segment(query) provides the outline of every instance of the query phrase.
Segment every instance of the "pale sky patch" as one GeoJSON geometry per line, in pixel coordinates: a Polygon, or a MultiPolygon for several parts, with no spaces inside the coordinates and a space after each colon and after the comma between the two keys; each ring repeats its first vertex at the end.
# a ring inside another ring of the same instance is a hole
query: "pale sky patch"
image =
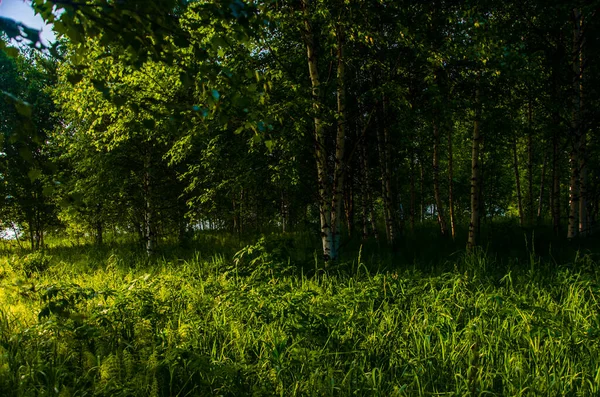
{"type": "Polygon", "coordinates": [[[0,0],[0,16],[13,19],[14,20],[20,22],[29,27],[41,30],[42,43],[46,45],[55,41],[56,39],[54,32],[52,30],[50,25],[46,25],[40,15],[35,15],[34,11],[31,6],[31,1],[27,0],[0,0]]]}

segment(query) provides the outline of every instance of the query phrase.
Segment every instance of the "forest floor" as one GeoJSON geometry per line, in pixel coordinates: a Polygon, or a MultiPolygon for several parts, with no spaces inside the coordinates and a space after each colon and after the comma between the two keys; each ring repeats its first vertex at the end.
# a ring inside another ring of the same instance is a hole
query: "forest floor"
{"type": "Polygon", "coordinates": [[[214,234],[203,234],[185,250],[166,250],[163,256],[149,260],[139,250],[125,245],[53,247],[40,254],[5,250],[0,261],[0,396],[109,396],[380,395],[600,395],[600,257],[591,248],[551,246],[551,240],[518,231],[469,255],[449,243],[419,235],[394,251],[378,249],[376,243],[347,245],[347,257],[334,266],[323,268],[310,250],[300,253],[301,237],[269,236],[239,250],[240,241],[214,234]]]}

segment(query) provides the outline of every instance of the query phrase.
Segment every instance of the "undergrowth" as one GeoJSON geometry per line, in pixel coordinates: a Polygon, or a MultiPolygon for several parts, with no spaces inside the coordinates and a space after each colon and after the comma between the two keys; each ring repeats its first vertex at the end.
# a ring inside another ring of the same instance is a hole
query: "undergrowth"
{"type": "Polygon", "coordinates": [[[294,263],[289,254],[294,242],[285,238],[277,240],[262,239],[231,256],[195,254],[184,260],[158,259],[151,262],[130,252],[112,251],[87,267],[75,254],[66,259],[61,253],[3,256],[0,271],[0,396],[242,396],[246,395],[317,396],[370,395],[374,396],[471,395],[600,395],[600,289],[596,263],[591,255],[581,255],[559,266],[530,253],[528,262],[506,262],[500,266],[492,256],[480,252],[453,255],[448,271],[430,272],[411,265],[398,270],[367,263],[360,251],[352,261],[329,268],[294,263]]]}

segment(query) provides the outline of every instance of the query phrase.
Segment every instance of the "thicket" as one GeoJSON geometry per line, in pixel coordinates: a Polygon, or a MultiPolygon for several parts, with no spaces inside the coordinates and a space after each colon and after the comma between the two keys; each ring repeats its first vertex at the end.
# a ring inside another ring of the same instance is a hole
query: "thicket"
{"type": "Polygon", "coordinates": [[[568,261],[554,262],[549,254],[571,256],[576,247],[555,247],[537,254],[531,241],[512,241],[520,256],[477,250],[469,254],[457,252],[450,259],[402,261],[399,256],[366,246],[335,266],[324,268],[301,245],[301,239],[271,234],[239,250],[239,241],[212,233],[197,237],[196,246],[206,251],[174,251],[150,260],[142,249],[120,245],[101,249],[93,246],[68,247],[62,246],[31,254],[4,251],[0,264],[0,394],[10,396],[87,396],[316,395],[594,395],[600,393],[600,315],[597,253],[582,249],[568,261]]]}

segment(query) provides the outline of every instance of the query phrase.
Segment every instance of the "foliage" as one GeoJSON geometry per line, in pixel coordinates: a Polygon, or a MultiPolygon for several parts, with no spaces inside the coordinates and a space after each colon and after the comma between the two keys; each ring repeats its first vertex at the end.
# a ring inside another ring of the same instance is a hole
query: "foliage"
{"type": "MultiPolygon", "coordinates": [[[[453,273],[426,273],[418,269],[369,272],[359,256],[356,269],[307,277],[293,268],[284,273],[272,271],[285,265],[270,260],[281,255],[287,241],[267,238],[237,254],[237,267],[252,262],[252,272],[223,272],[231,264],[221,257],[198,256],[182,262],[160,261],[150,267],[125,262],[115,253],[96,271],[79,271],[70,263],[53,260],[45,272],[32,274],[31,286],[5,289],[0,327],[0,389],[3,394],[21,396],[55,393],[62,395],[215,395],[424,395],[433,393],[515,395],[527,390],[535,394],[597,394],[600,323],[596,319],[599,295],[597,265],[592,256],[578,256],[573,263],[556,266],[533,257],[525,269],[512,262],[503,271],[489,256],[476,252],[452,263],[453,273]]],[[[9,270],[2,282],[7,288],[17,274],[9,270]]]]}
{"type": "Polygon", "coordinates": [[[11,267],[16,271],[21,271],[27,277],[31,277],[35,273],[39,273],[43,272],[48,269],[52,258],[40,251],[38,251],[26,255],[22,257],[13,258],[13,260],[11,263],[11,267]]]}

